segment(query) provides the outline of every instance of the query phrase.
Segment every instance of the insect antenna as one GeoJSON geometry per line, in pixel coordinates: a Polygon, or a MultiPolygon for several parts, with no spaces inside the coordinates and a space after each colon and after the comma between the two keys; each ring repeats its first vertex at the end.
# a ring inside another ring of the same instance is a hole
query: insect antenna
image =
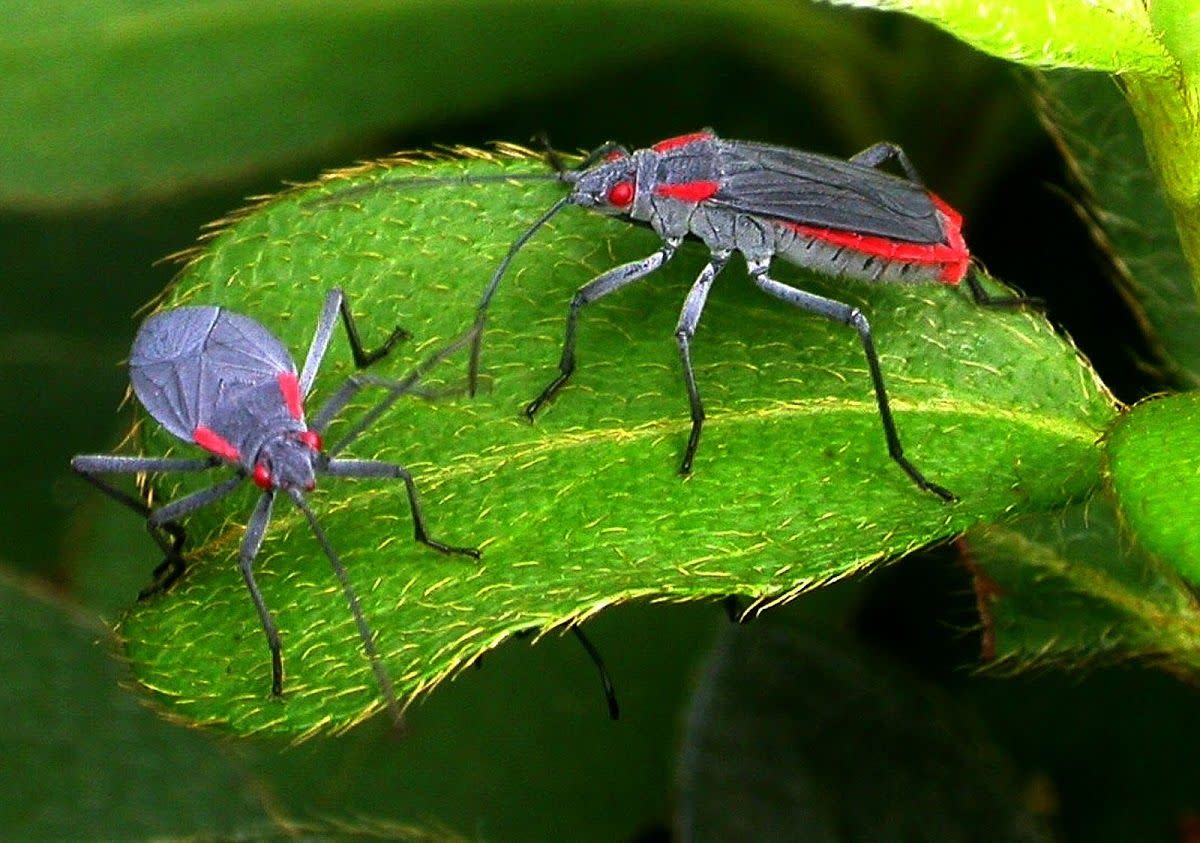
{"type": "Polygon", "coordinates": [[[570,204],[571,196],[567,195],[560,199],[515,240],[493,274],[477,307],[477,316],[470,332],[471,342],[470,360],[468,374],[468,393],[473,396],[476,391],[483,331],[486,323],[487,310],[502,278],[508,267],[517,254],[539,229],[564,208],[570,204]]]}
{"type": "Polygon", "coordinates": [[[403,726],[404,721],[403,712],[396,698],[393,684],[383,664],[375,645],[372,632],[363,614],[357,597],[345,569],[314,514],[299,490],[288,489],[289,495],[308,521],[313,532],[326,555],[343,589],[348,603],[356,622],[363,646],[392,716],[398,726],[403,726]]]}
{"type": "Polygon", "coordinates": [[[339,441],[325,450],[322,455],[327,460],[336,456],[366,431],[401,397],[412,390],[426,374],[448,357],[466,345],[473,335],[473,331],[468,331],[420,363],[402,379],[397,381],[366,374],[353,375],[342,388],[319,412],[313,423],[313,428],[319,430],[365,385],[374,385],[388,388],[390,393],[354,423],[339,441]]]}

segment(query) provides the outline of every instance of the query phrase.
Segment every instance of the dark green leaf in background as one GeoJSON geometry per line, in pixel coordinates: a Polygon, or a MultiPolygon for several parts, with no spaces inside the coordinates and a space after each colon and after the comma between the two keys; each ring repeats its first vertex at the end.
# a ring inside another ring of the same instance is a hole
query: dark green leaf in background
{"type": "Polygon", "coordinates": [[[1141,131],[1116,81],[1103,74],[1057,72],[1039,77],[1041,118],[1063,154],[1075,180],[1084,193],[1078,206],[1127,301],[1137,315],[1170,379],[1192,386],[1200,384],[1200,331],[1195,330],[1200,314],[1188,264],[1180,248],[1175,218],[1165,200],[1148,161],[1141,131]]]}
{"type": "MultiPolygon", "coordinates": [[[[135,4],[108,0],[101,3],[4,3],[5,37],[0,49],[0,126],[0,204],[57,209],[130,197],[161,196],[307,158],[371,134],[444,120],[447,115],[476,113],[551,92],[667,51],[708,49],[726,39],[736,43],[753,40],[755,54],[812,80],[793,60],[798,48],[837,51],[844,57],[862,48],[862,41],[828,14],[778,0],[697,4],[677,1],[548,3],[483,0],[455,3],[421,0],[394,3],[363,0],[333,4],[312,0],[284,3],[213,0],[154,0],[135,4]]],[[[613,105],[614,130],[627,124],[618,103],[613,105]]]]}
{"type": "Polygon", "coordinates": [[[6,713],[0,736],[0,768],[5,782],[0,807],[0,826],[15,839],[143,839],[168,835],[226,834],[269,825],[269,817],[248,775],[223,747],[161,721],[121,687],[122,670],[111,657],[109,632],[82,611],[0,571],[0,691],[0,710],[6,713]]]}
{"type": "Polygon", "coordinates": [[[1139,659],[1162,664],[1182,674],[1196,676],[1200,670],[1200,607],[1192,590],[1172,568],[1136,549],[1119,531],[1113,507],[1102,497],[1059,513],[1025,517],[1007,525],[988,525],[971,530],[966,539],[967,553],[980,570],[975,587],[983,608],[984,633],[993,641],[995,668],[1003,673],[1048,666],[1071,668],[1139,659]]]}
{"type": "MultiPolygon", "coordinates": [[[[185,185],[226,179],[280,160],[297,160],[351,137],[551,88],[584,71],[697,38],[700,20],[666,8],[658,26],[626,26],[621,40],[594,37],[602,18],[615,13],[607,3],[426,2],[383,3],[366,0],[335,4],[305,0],[290,3],[158,0],[134,4],[106,0],[107,14],[94,3],[5,4],[6,37],[0,51],[0,76],[10,81],[0,91],[0,199],[8,204],[47,206],[109,201],[123,196],[170,193],[185,185]],[[462,85],[464,66],[492,68],[462,85]]],[[[631,3],[625,13],[630,24],[639,18],[631,3]]]]}
{"type": "Polygon", "coordinates": [[[943,843],[1050,840],[1028,807],[1014,767],[977,717],[957,701],[858,644],[844,630],[806,622],[789,608],[724,632],[712,654],[692,704],[681,757],[678,827],[680,841],[835,843],[839,841],[937,841],[943,843]]]}

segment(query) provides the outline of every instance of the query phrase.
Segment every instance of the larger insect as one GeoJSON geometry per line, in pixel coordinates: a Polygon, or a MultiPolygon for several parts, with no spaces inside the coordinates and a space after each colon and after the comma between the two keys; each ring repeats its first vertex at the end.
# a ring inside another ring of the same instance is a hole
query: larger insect
{"type": "Polygon", "coordinates": [[[466,344],[466,335],[430,357],[399,382],[355,374],[306,422],[304,406],[328,347],[340,312],[357,367],[363,368],[385,356],[406,333],[397,328],[377,351],[365,352],[341,289],[329,291],[300,374],[285,346],[262,325],[249,318],[215,306],[183,307],[159,313],[146,321],[135,338],[130,357],[130,377],[134,392],[149,414],[172,434],[209,452],[206,458],[165,458],[112,455],[76,456],[71,466],[101,491],[145,517],[148,529],[167,557],[155,571],[156,582],[140,595],[145,598],[170,586],[182,574],[185,534],[178,520],[226,496],[248,479],[263,490],[240,543],[240,567],[271,651],[273,695],[283,694],[283,669],[279,634],[254,577],[253,564],[263,542],[276,495],[283,491],[304,515],[343,588],[368,657],[386,701],[398,721],[401,717],[391,681],[378,655],[371,632],[345,570],[303,494],[315,488],[317,475],[401,479],[405,483],[417,540],[440,551],[478,557],[478,550],[448,545],[429,537],[412,474],[403,466],[380,461],[337,457],[438,362],[466,344]],[[156,508],[100,478],[107,473],[201,472],[222,466],[233,467],[233,473],[215,484],[156,508]],[[362,388],[373,385],[386,387],[390,393],[359,419],[336,444],[324,448],[321,436],[331,421],[362,388]]]}
{"type": "Polygon", "coordinates": [[[893,144],[879,143],[846,160],[766,144],[724,140],[707,130],[672,138],[631,153],[619,145],[606,144],[591,153],[576,169],[567,169],[555,153],[547,152],[560,178],[571,190],[518,237],[495,271],[479,303],[473,333],[469,378],[472,393],[477,382],[480,351],[488,308],[507,267],[534,233],[566,206],[574,205],[650,226],[662,239],[662,246],[651,255],[607,270],[579,289],[570,304],[558,374],[524,410],[531,420],[570,378],[576,368],[576,327],[581,310],[587,305],[653,273],[674,257],[686,237],[702,241],[712,254],[687,294],[675,331],[690,407],[692,427],[679,471],[690,474],[705,416],[691,360],[691,343],[712,285],[735,251],[743,255],[752,281],[763,291],[794,306],[856,329],[863,347],[890,456],[919,487],[949,502],[956,499],[949,490],[927,479],[904,454],[891,409],[869,322],[858,308],[781,283],[770,276],[771,261],[777,257],[824,274],[876,282],[939,282],[955,286],[964,281],[980,305],[1010,307],[1031,303],[1034,299],[989,296],[973,272],[958,213],[925,188],[905,153],[893,144]],[[877,168],[895,158],[907,177],[894,176],[877,168]]]}

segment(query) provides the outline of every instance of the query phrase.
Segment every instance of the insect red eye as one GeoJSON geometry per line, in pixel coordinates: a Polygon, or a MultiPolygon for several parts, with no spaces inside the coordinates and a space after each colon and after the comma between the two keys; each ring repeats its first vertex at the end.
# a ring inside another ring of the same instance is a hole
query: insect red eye
{"type": "Polygon", "coordinates": [[[613,205],[619,207],[624,207],[628,205],[633,201],[634,195],[634,187],[631,181],[623,181],[617,183],[610,188],[607,197],[608,202],[613,205]]]}
{"type": "Polygon", "coordinates": [[[308,430],[301,433],[298,437],[299,441],[314,451],[318,452],[322,450],[323,444],[322,438],[318,432],[312,430],[308,430]]]}
{"type": "Polygon", "coordinates": [[[267,490],[271,488],[272,484],[271,476],[269,468],[263,463],[257,463],[254,469],[252,478],[254,483],[260,488],[267,490]]]}

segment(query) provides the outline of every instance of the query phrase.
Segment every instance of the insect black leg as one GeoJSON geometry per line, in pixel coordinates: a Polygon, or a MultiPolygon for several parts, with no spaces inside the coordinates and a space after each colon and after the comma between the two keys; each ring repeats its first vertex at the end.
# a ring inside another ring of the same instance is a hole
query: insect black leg
{"type": "Polygon", "coordinates": [[[98,474],[117,473],[190,472],[208,470],[221,464],[216,458],[192,459],[151,458],[116,455],[85,455],[73,458],[71,464],[74,471],[105,495],[132,510],[145,519],[148,532],[163,552],[165,558],[153,571],[153,583],[139,593],[139,599],[144,599],[166,589],[177,580],[185,569],[181,553],[186,540],[184,527],[169,518],[162,518],[143,500],[133,496],[101,479],[98,474]]]}
{"type": "Polygon", "coordinates": [[[753,262],[749,267],[752,280],[765,292],[797,307],[855,328],[859,334],[870,371],[881,421],[884,429],[890,456],[921,489],[928,491],[948,502],[958,500],[955,495],[943,487],[930,481],[905,457],[890,408],[887,393],[868,321],[858,309],[837,301],[812,294],[775,281],[767,275],[768,265],[764,262],[753,262]]]}
{"type": "Polygon", "coordinates": [[[479,558],[480,553],[478,549],[448,545],[429,537],[415,482],[410,472],[401,465],[370,460],[332,459],[325,463],[321,470],[329,475],[347,477],[399,478],[403,480],[406,486],[413,519],[416,540],[444,553],[454,553],[479,558]]]}
{"type": "Polygon", "coordinates": [[[678,321],[675,334],[679,348],[689,399],[692,425],[686,450],[679,472],[685,476],[691,473],[694,456],[698,445],[705,416],[695,379],[690,353],[690,343],[702,314],[709,291],[714,280],[727,263],[730,252],[713,253],[711,259],[698,276],[687,296],[678,321]]]}
{"type": "Polygon", "coordinates": [[[610,720],[618,720],[620,716],[620,709],[613,684],[604,662],[598,650],[577,625],[572,626],[571,630],[586,652],[598,671],[606,701],[610,720]]]}
{"type": "Polygon", "coordinates": [[[340,313],[349,341],[357,368],[365,368],[388,354],[396,343],[411,336],[398,326],[380,348],[368,352],[364,348],[343,292],[340,288],[333,288],[327,293],[325,301],[299,380],[301,395],[308,395],[330,343],[337,317],[340,313]]]}
{"type": "Polygon", "coordinates": [[[176,540],[171,550],[153,572],[153,583],[139,593],[138,600],[145,600],[170,588],[181,576],[185,568],[181,553],[186,536],[182,527],[177,520],[222,498],[240,486],[245,476],[239,472],[216,484],[166,504],[147,515],[147,527],[152,531],[158,529],[170,534],[176,540]]]}
{"type": "Polygon", "coordinates": [[[540,395],[526,406],[525,414],[531,421],[545,403],[551,399],[570,377],[576,366],[574,351],[577,321],[581,310],[584,306],[651,274],[673,257],[682,239],[674,238],[666,241],[660,249],[646,258],[618,266],[603,273],[577,291],[571,303],[566,326],[564,343],[559,365],[560,374],[544,389],[540,395]]]}
{"type": "MultiPolygon", "coordinates": [[[[595,666],[599,674],[610,720],[618,720],[620,715],[620,707],[611,678],[601,655],[596,647],[582,631],[579,625],[574,625],[571,630],[595,666]]],[[[527,638],[535,634],[536,630],[532,628],[516,632],[514,637],[522,639],[527,638]]],[[[474,663],[477,668],[481,666],[481,657],[477,657],[474,663]]]]}
{"type": "Polygon", "coordinates": [[[977,271],[972,267],[964,279],[975,302],[980,306],[986,307],[1014,309],[1027,307],[1037,309],[1045,308],[1045,301],[1039,297],[1017,296],[991,296],[984,288],[979,280],[977,271]]]}
{"type": "Polygon", "coordinates": [[[729,595],[722,599],[721,604],[729,622],[735,624],[742,625],[749,622],[750,618],[746,614],[741,600],[738,595],[729,595]]]}
{"type": "Polygon", "coordinates": [[[888,161],[894,159],[899,162],[907,178],[916,185],[924,189],[924,184],[916,170],[901,147],[893,143],[887,142],[879,142],[851,157],[849,161],[854,164],[873,169],[879,167],[888,161]]]}
{"type": "Polygon", "coordinates": [[[158,528],[213,503],[236,489],[246,479],[240,472],[234,474],[218,483],[166,504],[148,515],[148,521],[158,528]]]}
{"type": "Polygon", "coordinates": [[[253,563],[261,547],[267,526],[270,520],[274,496],[274,491],[264,491],[247,525],[240,551],[240,569],[259,615],[261,625],[268,642],[272,663],[272,693],[276,696],[282,695],[283,681],[283,673],[280,641],[277,629],[256,582],[252,570],[253,563]]]}

